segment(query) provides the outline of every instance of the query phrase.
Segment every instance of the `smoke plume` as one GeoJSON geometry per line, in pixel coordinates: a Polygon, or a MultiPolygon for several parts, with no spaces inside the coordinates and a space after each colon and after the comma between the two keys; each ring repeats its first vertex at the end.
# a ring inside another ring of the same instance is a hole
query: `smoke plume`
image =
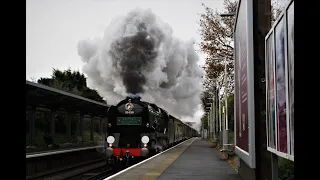
{"type": "Polygon", "coordinates": [[[106,29],[103,38],[89,39],[78,42],[78,53],[85,64],[82,71],[88,76],[88,86],[97,90],[100,95],[110,104],[114,105],[124,98],[129,95],[137,95],[141,96],[142,100],[156,104],[168,111],[171,114],[179,118],[186,116],[193,116],[200,102],[200,95],[202,91],[201,78],[203,74],[203,70],[197,65],[198,57],[193,47],[193,42],[189,41],[185,42],[172,36],[172,30],[170,26],[162,21],[150,10],[135,9],[124,16],[114,19],[106,29]]]}

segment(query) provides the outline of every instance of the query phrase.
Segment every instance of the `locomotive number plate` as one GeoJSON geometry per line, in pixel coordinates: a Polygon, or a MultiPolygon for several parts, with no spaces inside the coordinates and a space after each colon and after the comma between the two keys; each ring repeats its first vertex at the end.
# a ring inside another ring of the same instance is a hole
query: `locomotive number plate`
{"type": "Polygon", "coordinates": [[[117,125],[140,125],[142,124],[142,120],[141,117],[117,117],[117,125]]]}

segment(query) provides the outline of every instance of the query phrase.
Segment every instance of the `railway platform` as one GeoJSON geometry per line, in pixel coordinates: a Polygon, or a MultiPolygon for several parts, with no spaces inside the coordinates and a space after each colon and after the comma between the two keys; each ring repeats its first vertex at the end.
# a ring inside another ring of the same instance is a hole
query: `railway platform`
{"type": "Polygon", "coordinates": [[[206,141],[199,138],[192,138],[174,147],[143,162],[139,163],[105,179],[106,180],[156,180],[154,179],[163,180],[178,180],[176,179],[193,180],[197,179],[206,180],[241,180],[240,176],[237,173],[225,160],[222,160],[218,152],[209,147],[209,142],[206,141]]]}

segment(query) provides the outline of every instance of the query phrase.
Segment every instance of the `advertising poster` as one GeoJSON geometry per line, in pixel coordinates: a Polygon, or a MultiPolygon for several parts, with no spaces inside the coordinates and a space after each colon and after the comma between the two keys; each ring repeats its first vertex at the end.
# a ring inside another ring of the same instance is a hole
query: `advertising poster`
{"type": "Polygon", "coordinates": [[[252,7],[253,3],[252,0],[241,0],[238,2],[238,6],[234,31],[234,35],[235,43],[234,41],[235,65],[235,97],[234,101],[235,109],[234,115],[235,119],[235,152],[239,158],[240,158],[251,168],[256,168],[255,161],[255,128],[254,105],[254,66],[253,59],[254,61],[253,50],[253,12],[252,7]]]}
{"type": "Polygon", "coordinates": [[[287,153],[287,131],[286,112],[287,108],[285,107],[287,106],[286,99],[286,84],[285,61],[285,39],[284,22],[284,18],[282,18],[277,25],[275,29],[275,49],[276,75],[276,99],[277,99],[276,103],[277,113],[276,112],[277,118],[277,151],[284,152],[282,153],[287,153]]]}
{"type": "Polygon", "coordinates": [[[289,115],[290,119],[289,117],[290,127],[289,125],[290,131],[290,144],[291,142],[290,149],[291,155],[294,155],[294,2],[292,2],[287,11],[287,32],[288,44],[288,63],[289,83],[289,108],[290,106],[289,115]]]}
{"type": "Polygon", "coordinates": [[[275,149],[276,149],[276,128],[275,107],[275,98],[274,93],[275,95],[275,91],[274,84],[275,86],[274,69],[274,33],[271,33],[267,40],[266,47],[267,52],[266,53],[266,67],[267,87],[267,114],[268,142],[268,147],[275,149]]]}
{"type": "Polygon", "coordinates": [[[247,43],[247,29],[246,8],[246,4],[244,0],[242,0],[241,3],[240,12],[238,13],[237,26],[236,35],[237,39],[236,46],[236,56],[235,58],[237,62],[237,68],[236,66],[237,72],[236,76],[237,96],[236,100],[237,106],[237,113],[236,118],[237,128],[236,145],[244,151],[249,152],[248,147],[249,142],[248,135],[248,95],[247,97],[248,84],[247,79],[248,71],[247,62],[248,64],[247,43]]]}
{"type": "Polygon", "coordinates": [[[265,39],[266,51],[265,55],[266,71],[266,108],[267,138],[267,149],[278,156],[294,161],[294,1],[291,0],[284,9],[284,12],[279,16],[274,25],[270,30],[265,39]]]}
{"type": "Polygon", "coordinates": [[[235,58],[238,58],[238,59],[235,59],[235,66],[234,71],[235,69],[234,75],[235,73],[235,77],[234,84],[235,82],[235,87],[234,94],[235,92],[234,101],[234,107],[235,105],[234,115],[235,125],[234,123],[235,131],[234,129],[235,137],[235,144],[236,146],[240,146],[241,143],[239,142],[241,141],[240,138],[239,124],[240,114],[240,106],[239,101],[240,103],[239,88],[239,73],[239,53],[237,48],[236,46],[234,50],[235,56],[235,58]]]}

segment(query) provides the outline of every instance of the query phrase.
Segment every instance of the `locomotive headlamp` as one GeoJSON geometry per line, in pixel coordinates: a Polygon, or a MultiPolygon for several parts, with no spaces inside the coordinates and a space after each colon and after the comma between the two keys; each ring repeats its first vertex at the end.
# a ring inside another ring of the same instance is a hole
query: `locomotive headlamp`
{"type": "Polygon", "coordinates": [[[110,144],[114,143],[115,142],[115,138],[112,136],[108,136],[107,138],[107,142],[110,144]]]}
{"type": "Polygon", "coordinates": [[[147,144],[149,141],[149,137],[147,136],[143,136],[141,139],[142,143],[147,144]]]}

